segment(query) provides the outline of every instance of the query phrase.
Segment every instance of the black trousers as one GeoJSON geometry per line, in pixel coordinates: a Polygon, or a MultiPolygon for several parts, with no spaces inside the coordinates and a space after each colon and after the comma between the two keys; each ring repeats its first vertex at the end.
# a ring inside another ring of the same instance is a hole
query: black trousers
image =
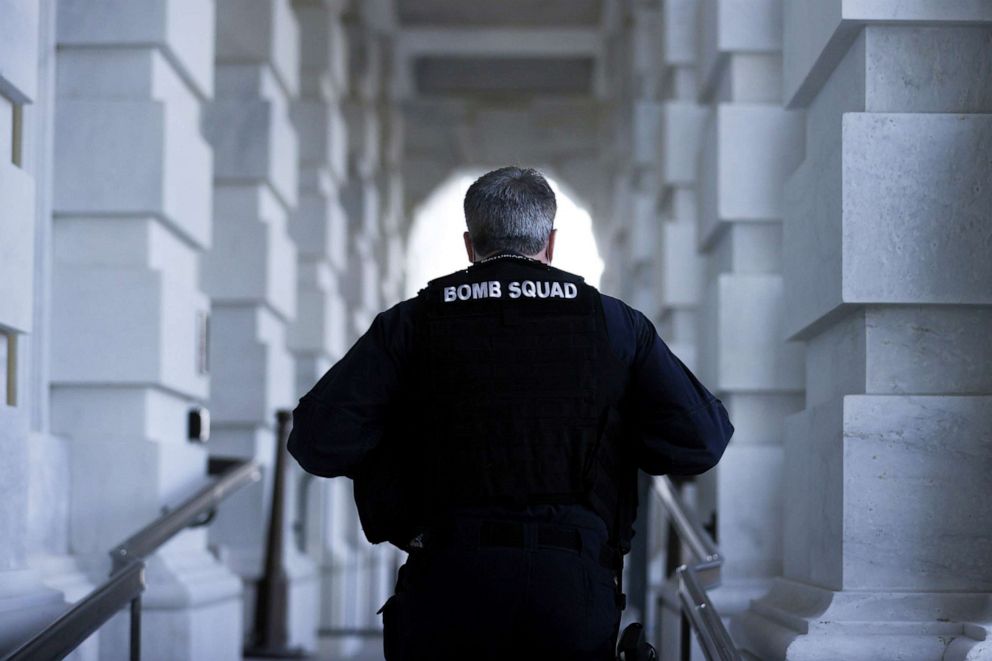
{"type": "MultiPolygon", "coordinates": [[[[613,571],[602,565],[600,555],[606,537],[605,526],[554,526],[578,537],[580,548],[545,544],[547,524],[524,523],[522,537],[505,546],[501,539],[487,540],[479,532],[486,520],[457,520],[450,534],[429,538],[425,549],[414,551],[400,571],[396,592],[383,607],[385,656],[388,661],[418,661],[446,659],[464,659],[605,661],[614,659],[620,616],[613,571]]],[[[569,539],[560,533],[554,537],[569,539]]]]}

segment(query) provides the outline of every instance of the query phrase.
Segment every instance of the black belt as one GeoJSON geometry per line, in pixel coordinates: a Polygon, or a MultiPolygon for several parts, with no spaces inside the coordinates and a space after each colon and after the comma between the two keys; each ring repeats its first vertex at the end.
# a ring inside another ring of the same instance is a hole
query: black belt
{"type": "MultiPolygon", "coordinates": [[[[511,521],[482,521],[479,530],[479,546],[523,548],[528,547],[524,528],[525,524],[511,521]]],[[[578,531],[573,528],[542,524],[531,524],[536,526],[536,538],[533,545],[537,547],[546,547],[559,548],[578,552],[582,551],[582,538],[578,531]]]]}
{"type": "MultiPolygon", "coordinates": [[[[446,545],[458,539],[463,543],[482,547],[525,548],[556,548],[580,553],[584,551],[583,537],[577,528],[569,525],[486,519],[485,520],[450,522],[424,535],[422,548],[428,549],[446,545]],[[531,528],[532,534],[528,537],[527,528],[531,528]]],[[[589,548],[587,553],[604,567],[615,572],[621,569],[620,556],[610,544],[603,544],[599,549],[589,548]]]]}

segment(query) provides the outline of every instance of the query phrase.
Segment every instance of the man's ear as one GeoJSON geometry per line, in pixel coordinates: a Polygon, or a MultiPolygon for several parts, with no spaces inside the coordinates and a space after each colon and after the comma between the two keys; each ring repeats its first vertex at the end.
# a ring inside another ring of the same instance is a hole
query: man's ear
{"type": "Polygon", "coordinates": [[[469,233],[470,232],[466,231],[463,233],[463,237],[468,258],[471,263],[475,263],[476,259],[476,255],[474,247],[469,233]]]}
{"type": "Polygon", "coordinates": [[[552,262],[554,250],[557,229],[552,229],[549,235],[548,242],[546,247],[545,254],[548,264],[552,262]]]}

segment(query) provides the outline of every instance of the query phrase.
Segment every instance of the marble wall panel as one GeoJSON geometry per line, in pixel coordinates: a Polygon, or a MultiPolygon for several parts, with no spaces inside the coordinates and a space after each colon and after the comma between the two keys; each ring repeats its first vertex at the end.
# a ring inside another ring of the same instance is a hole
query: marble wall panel
{"type": "Polygon", "coordinates": [[[661,148],[660,169],[662,184],[672,186],[690,186],[696,182],[701,133],[708,110],[693,103],[675,102],[663,103],[663,115],[661,119],[661,138],[659,142],[661,148]]]}
{"type": "Polygon", "coordinates": [[[808,102],[825,82],[863,26],[870,23],[945,23],[949,25],[968,23],[987,23],[992,20],[992,8],[980,0],[954,0],[950,2],[934,3],[923,0],[900,1],[892,0],[800,0],[784,3],[784,41],[783,45],[785,68],[784,98],[787,104],[800,104],[808,102]]]}
{"type": "Polygon", "coordinates": [[[720,393],[720,397],[726,408],[735,429],[732,441],[735,446],[750,445],[780,445],[785,441],[782,420],[786,417],[804,409],[804,397],[802,392],[770,393],[765,392],[757,393],[742,391],[720,393]]]}
{"type": "Polygon", "coordinates": [[[783,493],[798,495],[785,498],[783,531],[784,547],[783,576],[830,589],[841,589],[843,585],[843,547],[845,487],[844,482],[844,399],[836,398],[787,417],[785,421],[785,460],[783,470],[783,493]]]}
{"type": "Polygon", "coordinates": [[[985,396],[849,396],[844,398],[844,450],[843,585],[850,589],[897,589],[931,591],[992,591],[992,569],[986,560],[992,553],[992,540],[982,532],[992,527],[992,511],[987,507],[988,477],[992,464],[992,398],[985,396]]]}
{"type": "Polygon", "coordinates": [[[58,0],[58,39],[60,45],[86,47],[118,47],[122,45],[143,48],[154,46],[165,54],[200,98],[209,98],[213,92],[213,74],[215,6],[213,0],[154,0],[144,3],[134,3],[127,0],[58,0]]]}
{"type": "Polygon", "coordinates": [[[992,115],[974,115],[850,113],[843,118],[843,298],[845,302],[935,303],[992,304],[992,265],[986,248],[992,241],[992,229],[986,221],[992,204],[992,187],[988,186],[988,154],[992,149],[992,115]]]}
{"type": "Polygon", "coordinates": [[[39,3],[28,3],[6,2],[3,7],[5,20],[0,25],[0,43],[4,44],[0,52],[0,95],[21,103],[36,99],[38,95],[38,78],[39,12],[39,3]]]}
{"type": "MultiPolygon", "coordinates": [[[[35,226],[33,221],[35,214],[35,185],[32,177],[7,159],[8,152],[0,152],[0,200],[4,210],[0,217],[0,236],[4,237],[0,243],[0,325],[21,332],[30,332],[33,326],[34,255],[35,226]]],[[[0,131],[5,128],[0,121],[0,131]]],[[[11,131],[8,123],[6,130],[11,131]]]]}
{"type": "Polygon", "coordinates": [[[699,300],[705,284],[705,258],[695,251],[695,239],[696,227],[692,221],[664,222],[660,229],[662,247],[659,267],[661,284],[660,304],[664,306],[695,306],[699,300]]]}
{"type": "Polygon", "coordinates": [[[297,198],[297,140],[283,100],[259,98],[230,98],[225,96],[212,104],[205,120],[205,131],[214,147],[215,175],[218,180],[265,181],[287,206],[295,206],[297,198]]]}
{"type": "Polygon", "coordinates": [[[286,95],[295,96],[299,91],[299,27],[288,0],[218,0],[217,7],[216,57],[219,62],[244,62],[265,63],[274,73],[286,95]]]}
{"type": "MultiPolygon", "coordinates": [[[[774,576],[781,572],[782,554],[782,501],[781,496],[782,480],[783,448],[779,445],[738,444],[735,439],[727,449],[722,460],[735,469],[717,471],[717,507],[720,529],[720,551],[727,559],[722,570],[722,577],[729,581],[757,576],[774,576]]],[[[738,409],[748,404],[738,401],[738,409]]]]}
{"type": "Polygon", "coordinates": [[[211,319],[210,332],[212,352],[212,376],[215,384],[231,384],[226,387],[214,387],[211,392],[211,411],[214,422],[221,424],[268,426],[273,419],[277,408],[293,408],[292,394],[294,389],[292,360],[285,346],[285,323],[266,308],[248,305],[215,307],[211,319]]]}
{"type": "Polygon", "coordinates": [[[204,267],[204,286],[216,303],[264,303],[284,318],[291,319],[296,313],[296,248],[285,227],[285,213],[279,204],[265,198],[271,195],[267,188],[247,186],[221,186],[216,189],[214,232],[216,242],[204,267]]]}
{"type": "Polygon", "coordinates": [[[63,383],[157,384],[192,397],[202,397],[206,394],[207,376],[198,369],[196,353],[200,325],[196,316],[207,313],[207,301],[199,291],[181,286],[152,271],[114,267],[95,268],[57,265],[54,276],[56,285],[53,298],[52,381],[63,383]]]}
{"type": "Polygon", "coordinates": [[[159,217],[196,245],[205,246],[209,243],[211,155],[194,122],[173,112],[169,104],[153,101],[78,99],[67,98],[60,101],[60,111],[56,118],[55,175],[54,205],[58,214],[120,214],[159,217]]]}
{"type": "Polygon", "coordinates": [[[690,65],[694,62],[696,55],[696,30],[697,4],[696,0],[665,0],[662,7],[663,17],[662,22],[663,62],[670,66],[681,66],[690,65]]]}
{"type": "Polygon", "coordinates": [[[719,343],[715,353],[716,373],[710,387],[717,390],[774,391],[798,391],[803,388],[804,380],[803,354],[801,345],[784,342],[781,276],[769,274],[728,274],[720,275],[710,286],[715,289],[707,294],[707,299],[716,301],[717,315],[715,330],[719,343]]]}

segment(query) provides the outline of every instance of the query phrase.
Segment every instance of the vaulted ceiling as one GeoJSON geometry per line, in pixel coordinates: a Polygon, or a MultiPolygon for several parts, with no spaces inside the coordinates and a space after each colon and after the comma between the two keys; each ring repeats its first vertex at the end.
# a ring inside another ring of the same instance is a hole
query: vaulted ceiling
{"type": "Polygon", "coordinates": [[[390,98],[403,107],[406,118],[406,155],[408,192],[414,200],[425,194],[458,166],[514,162],[554,167],[562,177],[579,162],[592,163],[596,149],[601,101],[607,96],[607,35],[612,34],[620,0],[360,0],[355,6],[363,21],[388,39],[391,75],[390,98]]]}

